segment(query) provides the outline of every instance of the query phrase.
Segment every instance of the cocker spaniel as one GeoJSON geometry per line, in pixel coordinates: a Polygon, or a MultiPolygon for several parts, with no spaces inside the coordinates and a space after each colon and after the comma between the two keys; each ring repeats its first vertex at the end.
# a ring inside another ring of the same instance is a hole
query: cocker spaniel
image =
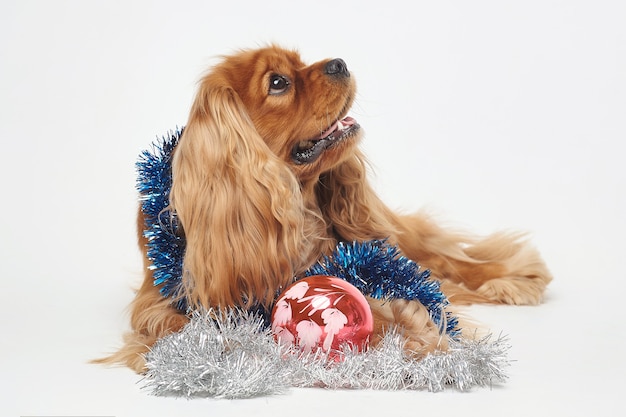
{"type": "MultiPolygon", "coordinates": [[[[499,233],[480,239],[442,229],[425,214],[401,215],[388,208],[375,193],[367,179],[365,159],[358,146],[364,130],[348,113],[357,94],[355,80],[342,59],[328,59],[306,66],[296,52],[271,46],[230,55],[203,77],[182,136],[173,156],[170,208],[176,213],[186,241],[183,282],[185,299],[191,308],[246,306],[253,299],[270,308],[279,289],[287,286],[323,255],[331,253],[339,241],[361,241],[383,239],[399,247],[404,255],[431,270],[452,305],[478,303],[539,304],[551,276],[537,251],[517,234],[499,233]]],[[[125,336],[125,346],[103,362],[122,363],[139,372],[145,369],[144,354],[160,337],[182,328],[190,319],[158,291],[148,258],[144,256],[145,278],[131,306],[131,332],[125,336]]],[[[410,352],[426,352],[446,348],[446,339],[419,301],[369,299],[375,322],[372,344],[377,342],[386,328],[396,326],[402,329],[410,352]]],[[[138,218],[139,244],[146,255],[145,214],[140,210],[138,218]]]]}

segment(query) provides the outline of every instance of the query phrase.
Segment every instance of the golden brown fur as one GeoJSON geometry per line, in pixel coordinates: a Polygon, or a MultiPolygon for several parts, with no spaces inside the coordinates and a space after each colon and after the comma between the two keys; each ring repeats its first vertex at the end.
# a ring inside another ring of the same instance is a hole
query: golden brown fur
{"type": "MultiPolygon", "coordinates": [[[[323,254],[328,254],[338,242],[388,238],[391,243],[399,245],[404,254],[432,271],[453,304],[485,303],[538,304],[551,276],[537,252],[517,234],[496,234],[481,240],[442,229],[423,213],[406,216],[394,213],[376,196],[367,180],[365,158],[357,146],[362,133],[356,124],[345,119],[341,124],[348,133],[345,139],[324,141],[324,150],[315,158],[308,158],[307,148],[323,142],[302,142],[320,137],[335,122],[344,118],[353,102],[356,90],[354,79],[341,60],[326,60],[306,66],[296,53],[272,46],[262,49],[243,51],[226,58],[202,79],[183,135],[174,155],[170,206],[177,213],[187,241],[183,278],[187,297],[192,307],[222,307],[244,305],[250,300],[261,300],[270,306],[277,289],[285,286],[314,263],[323,254]]],[[[124,363],[140,373],[144,368],[143,354],[161,336],[180,329],[188,319],[161,296],[145,261],[145,279],[131,306],[131,333],[126,335],[124,348],[103,361],[124,363]]],[[[409,349],[420,352],[446,348],[447,342],[419,302],[404,300],[382,301],[369,299],[375,319],[375,343],[386,328],[397,325],[403,329],[409,349]]],[[[145,252],[143,213],[139,212],[139,244],[145,252]]]]}

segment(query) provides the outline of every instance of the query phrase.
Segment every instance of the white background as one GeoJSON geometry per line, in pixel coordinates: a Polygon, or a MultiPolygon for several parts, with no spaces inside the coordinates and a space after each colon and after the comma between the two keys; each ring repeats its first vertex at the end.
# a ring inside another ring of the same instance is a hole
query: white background
{"type": "Polygon", "coordinates": [[[0,212],[1,341],[0,347],[1,415],[59,416],[334,415],[558,415],[567,416],[618,415],[624,412],[624,311],[626,180],[624,141],[626,137],[626,3],[622,1],[325,1],[54,1],[14,0],[0,4],[0,177],[2,181],[0,212]],[[157,137],[185,123],[198,77],[219,55],[271,42],[297,48],[308,62],[330,57],[343,57],[359,82],[359,99],[352,113],[367,131],[364,146],[375,168],[372,178],[377,189],[392,207],[412,210],[427,206],[452,224],[483,234],[502,228],[529,230],[555,276],[544,305],[537,307],[475,307],[468,311],[495,331],[508,334],[512,345],[510,379],[505,385],[459,393],[292,390],[284,395],[247,400],[178,399],[153,397],[141,389],[140,378],[127,369],[99,367],[85,363],[119,346],[128,318],[125,310],[141,277],[141,259],[135,244],[135,163],[138,153],[157,137]]]}

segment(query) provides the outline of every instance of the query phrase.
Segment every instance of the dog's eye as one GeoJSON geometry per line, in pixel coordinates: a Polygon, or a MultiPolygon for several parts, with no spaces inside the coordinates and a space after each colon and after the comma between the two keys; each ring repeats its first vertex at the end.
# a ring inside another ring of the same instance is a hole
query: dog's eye
{"type": "Polygon", "coordinates": [[[269,95],[276,95],[284,93],[289,88],[290,82],[288,78],[281,75],[275,74],[270,77],[269,88],[269,95]]]}

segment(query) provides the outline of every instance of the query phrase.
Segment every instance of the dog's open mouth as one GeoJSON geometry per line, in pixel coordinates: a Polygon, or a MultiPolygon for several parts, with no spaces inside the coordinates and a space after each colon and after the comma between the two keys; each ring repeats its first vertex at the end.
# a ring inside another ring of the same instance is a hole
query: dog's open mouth
{"type": "Polygon", "coordinates": [[[321,133],[319,137],[312,139],[299,141],[294,147],[292,153],[293,160],[298,164],[307,164],[316,161],[324,151],[332,147],[353,135],[360,127],[354,118],[350,117],[345,117],[344,119],[338,120],[321,133]]]}

